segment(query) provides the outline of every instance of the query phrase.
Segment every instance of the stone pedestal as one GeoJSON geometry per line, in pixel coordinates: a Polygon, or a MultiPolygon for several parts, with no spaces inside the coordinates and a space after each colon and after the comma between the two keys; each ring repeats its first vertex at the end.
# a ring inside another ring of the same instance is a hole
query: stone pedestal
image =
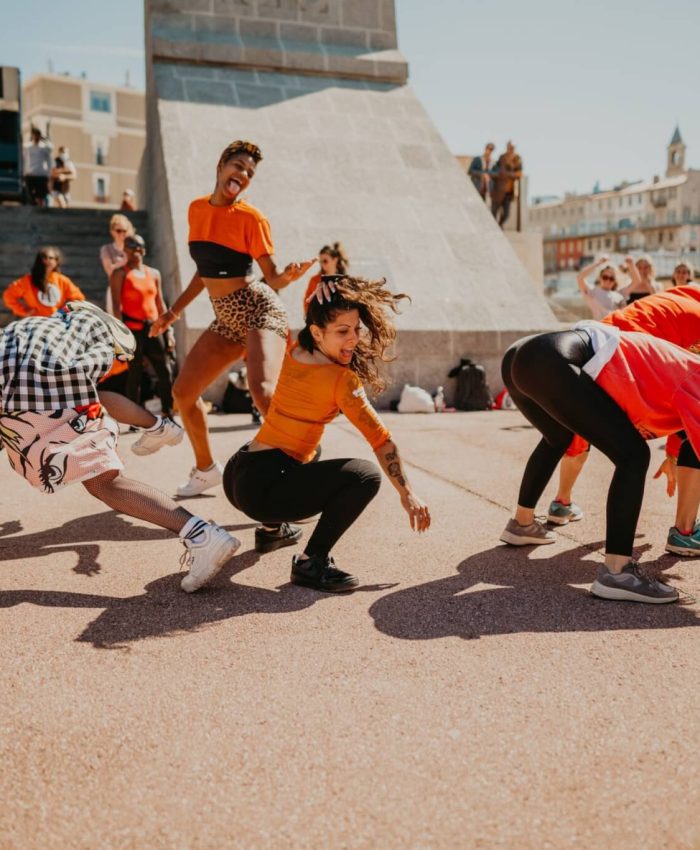
{"type": "MultiPolygon", "coordinates": [[[[400,359],[390,367],[392,386],[384,398],[395,397],[406,379],[433,390],[439,382],[449,388],[444,375],[460,356],[470,355],[486,365],[493,388],[499,386],[498,365],[504,347],[521,335],[556,327],[556,319],[407,83],[408,68],[397,48],[393,0],[152,0],[146,4],[147,50],[148,155],[145,176],[154,252],[174,295],[187,284],[194,270],[187,248],[187,208],[190,200],[213,189],[218,154],[234,138],[247,138],[259,144],[265,157],[246,196],[270,218],[278,265],[314,256],[322,245],[339,239],[348,249],[354,274],[386,277],[393,289],[410,294],[413,300],[398,319],[400,359]]],[[[205,300],[186,311],[187,343],[209,322],[211,311],[205,300]]],[[[294,328],[301,324],[303,281],[282,292],[294,328]]]]}

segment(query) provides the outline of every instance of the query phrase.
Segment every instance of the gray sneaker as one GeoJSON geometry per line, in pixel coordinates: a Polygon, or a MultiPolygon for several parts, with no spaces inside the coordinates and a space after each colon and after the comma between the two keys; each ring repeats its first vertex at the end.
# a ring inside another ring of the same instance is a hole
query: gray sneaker
{"type": "Polygon", "coordinates": [[[549,544],[555,542],[557,538],[555,533],[549,530],[539,520],[534,520],[531,524],[524,526],[517,523],[515,519],[511,517],[500,537],[501,541],[515,546],[549,544]]]}
{"type": "Polygon", "coordinates": [[[649,578],[641,573],[636,562],[632,561],[624,567],[620,573],[612,573],[605,565],[599,568],[598,575],[590,589],[590,593],[598,597],[611,600],[628,601],[659,604],[675,602],[679,600],[679,594],[676,589],[657,580],[649,578]]]}

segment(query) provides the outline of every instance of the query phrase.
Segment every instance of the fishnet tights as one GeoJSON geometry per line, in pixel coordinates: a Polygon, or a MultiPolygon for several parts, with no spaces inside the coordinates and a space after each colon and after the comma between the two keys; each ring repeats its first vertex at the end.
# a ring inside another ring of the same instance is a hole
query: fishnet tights
{"type": "Polygon", "coordinates": [[[116,470],[111,470],[92,479],[82,482],[87,491],[93,496],[118,512],[150,522],[160,527],[168,529],[177,534],[193,515],[179,506],[169,497],[160,491],[145,484],[125,477],[116,470]]]}

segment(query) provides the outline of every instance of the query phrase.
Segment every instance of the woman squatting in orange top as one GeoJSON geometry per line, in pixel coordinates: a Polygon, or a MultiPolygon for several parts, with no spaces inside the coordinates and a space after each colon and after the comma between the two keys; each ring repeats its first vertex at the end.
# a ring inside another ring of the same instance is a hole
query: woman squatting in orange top
{"type": "MultiPolygon", "coordinates": [[[[664,292],[649,296],[606,316],[602,321],[624,330],[645,333],[666,340],[695,353],[700,353],[700,288],[689,285],[675,287],[664,292]]],[[[666,474],[668,479],[667,492],[671,497],[677,491],[677,504],[674,525],[669,530],[666,547],[667,551],[690,557],[700,555],[700,530],[696,530],[697,519],[700,508],[700,462],[687,438],[683,435],[669,437],[667,444],[667,456],[654,477],[666,474]]],[[[579,437],[575,437],[561,461],[559,489],[556,500],[550,504],[548,520],[559,525],[581,518],[584,513],[572,500],[572,490],[588,455],[588,444],[579,437]]],[[[549,540],[555,540],[550,531],[549,540]]]]}
{"type": "Polygon", "coordinates": [[[273,256],[274,249],[268,221],[261,212],[240,197],[251,183],[262,157],[260,149],[250,142],[238,140],[226,146],[217,164],[215,189],[212,194],[194,200],[189,207],[189,249],[197,269],[189,285],[172,306],[153,323],[150,333],[155,337],[178,319],[182,310],[206,287],[216,319],[199,338],[188,354],[173,387],[174,398],[195,454],[195,464],[188,482],[177,489],[179,496],[193,496],[220,483],[223,469],[212,457],[205,408],[200,396],[218,375],[247,350],[248,384],[255,406],[265,415],[284,359],[288,328],[286,312],[276,292],[304,275],[316,261],[292,262],[279,272],[273,256]],[[254,282],[252,275],[252,260],[257,262],[266,282],[254,282]]]}
{"type": "Polygon", "coordinates": [[[543,436],[528,461],[521,484],[516,512],[501,536],[502,541],[519,543],[523,536],[531,536],[531,542],[551,542],[540,538],[550,533],[534,519],[534,509],[559,459],[576,433],[602,451],[616,467],[608,492],[605,562],[590,590],[594,595],[608,599],[655,603],[677,602],[678,591],[644,575],[632,559],[633,542],[642,501],[650,453],[646,440],[685,431],[696,455],[700,454],[700,356],[650,334],[623,330],[611,324],[584,321],[572,330],[538,335],[516,343],[505,354],[502,367],[503,380],[518,408],[543,436]]]}
{"type": "Polygon", "coordinates": [[[85,300],[84,293],[67,277],[59,272],[63,259],[60,249],[53,246],[44,246],[37,253],[31,271],[10,284],[3,294],[3,301],[16,317],[43,316],[50,316],[63,307],[68,301],[85,300]]]}
{"type": "Polygon", "coordinates": [[[376,361],[386,360],[386,351],[397,335],[388,315],[406,295],[393,295],[383,282],[346,277],[336,279],[331,301],[312,300],[297,344],[287,355],[265,422],[255,438],[229,460],[224,475],[224,489],[233,506],[264,525],[256,531],[256,550],[268,551],[297,542],[302,530],[289,523],[322,514],[302,554],[292,558],[291,582],[327,592],[345,592],[357,587],[358,579],[336,567],[330,551],[378,492],[381,477],[375,465],[365,460],[346,458],[312,462],[325,426],[342,411],[370,443],[384,472],[398,492],[413,530],[426,531],[431,521],[428,507],[414,494],[406,476],[396,443],[368,400],[363,384],[376,392],[383,388],[376,361]]]}

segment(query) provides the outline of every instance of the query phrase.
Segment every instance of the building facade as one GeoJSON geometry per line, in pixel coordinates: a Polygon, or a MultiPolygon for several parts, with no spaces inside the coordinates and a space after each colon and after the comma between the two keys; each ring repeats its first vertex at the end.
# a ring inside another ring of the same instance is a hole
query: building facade
{"type": "Polygon", "coordinates": [[[667,164],[665,177],[655,177],[649,182],[625,183],[610,191],[596,191],[587,195],[568,194],[562,199],[549,199],[529,206],[529,227],[542,233],[545,274],[577,269],[601,253],[626,253],[634,251],[686,254],[700,250],[700,170],[687,168],[685,163],[686,147],[677,127],[667,148],[667,164]]]}
{"type": "Polygon", "coordinates": [[[24,140],[28,141],[30,126],[37,126],[45,135],[48,128],[55,155],[60,145],[67,147],[78,176],[71,186],[71,202],[74,207],[119,207],[125,189],[136,189],[137,175],[145,145],[145,93],[128,88],[99,84],[82,78],[42,74],[33,76],[23,86],[23,113],[22,124],[24,140]]]}

